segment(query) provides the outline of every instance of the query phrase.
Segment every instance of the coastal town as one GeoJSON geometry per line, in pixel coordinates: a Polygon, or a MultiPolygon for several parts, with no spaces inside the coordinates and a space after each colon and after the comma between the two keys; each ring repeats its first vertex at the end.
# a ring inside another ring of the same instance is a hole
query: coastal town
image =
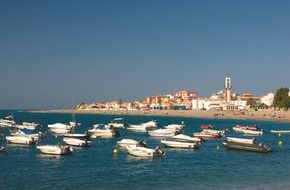
{"type": "Polygon", "coordinates": [[[242,111],[261,108],[264,109],[270,108],[272,106],[274,98],[274,93],[269,92],[265,95],[261,96],[256,96],[251,93],[247,93],[237,94],[233,92],[231,78],[229,77],[225,77],[224,88],[218,92],[215,93],[209,97],[200,97],[198,92],[186,90],[179,91],[171,94],[164,95],[160,95],[145,97],[144,101],[136,101],[124,102],[120,100],[118,101],[107,102],[85,103],[81,103],[76,106],[75,109],[80,111],[91,110],[101,110],[130,111],[139,110],[143,111],[166,110],[189,110],[226,111],[242,111]]]}

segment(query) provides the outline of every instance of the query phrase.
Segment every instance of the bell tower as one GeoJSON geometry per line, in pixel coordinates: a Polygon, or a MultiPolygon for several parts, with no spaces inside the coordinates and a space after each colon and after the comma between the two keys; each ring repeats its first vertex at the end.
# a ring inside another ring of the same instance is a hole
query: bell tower
{"type": "Polygon", "coordinates": [[[230,77],[226,77],[225,80],[224,95],[224,99],[226,102],[230,102],[231,100],[231,95],[232,97],[231,90],[232,88],[231,83],[231,79],[230,77]]]}

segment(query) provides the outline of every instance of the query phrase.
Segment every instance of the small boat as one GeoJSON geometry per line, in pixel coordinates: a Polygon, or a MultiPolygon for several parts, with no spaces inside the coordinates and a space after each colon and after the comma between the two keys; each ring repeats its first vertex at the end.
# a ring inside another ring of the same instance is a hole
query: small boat
{"type": "Polygon", "coordinates": [[[250,139],[240,138],[230,137],[228,137],[226,138],[228,142],[244,143],[247,144],[254,144],[254,143],[256,139],[254,138],[250,139]]]}
{"type": "Polygon", "coordinates": [[[199,148],[199,143],[195,142],[193,142],[185,141],[171,138],[169,139],[165,139],[161,140],[161,143],[168,147],[175,148],[191,149],[195,149],[199,148]]]}
{"type": "Polygon", "coordinates": [[[261,136],[263,135],[263,131],[253,130],[245,130],[247,129],[240,131],[242,132],[246,135],[261,136]]]}
{"type": "Polygon", "coordinates": [[[72,129],[58,128],[50,128],[50,131],[54,133],[55,134],[61,135],[71,133],[72,131],[72,129]]]}
{"type": "Polygon", "coordinates": [[[155,130],[148,130],[148,132],[149,136],[156,137],[170,137],[175,135],[179,132],[174,129],[157,129],[155,130]]]}
{"type": "Polygon", "coordinates": [[[238,132],[242,132],[244,130],[250,130],[255,131],[260,129],[256,126],[247,126],[237,125],[233,127],[233,130],[238,132]]]}
{"type": "Polygon", "coordinates": [[[213,129],[213,126],[211,125],[201,125],[200,128],[203,129],[213,129]]]}
{"type": "Polygon", "coordinates": [[[63,134],[70,133],[73,129],[73,127],[72,126],[60,123],[56,123],[54,124],[49,124],[48,127],[50,130],[51,131],[54,133],[59,134],[63,134]]]}
{"type": "Polygon", "coordinates": [[[199,142],[202,140],[200,138],[188,136],[189,135],[179,134],[171,137],[174,139],[176,139],[192,142],[199,142]]]}
{"type": "Polygon", "coordinates": [[[193,136],[198,138],[205,139],[216,139],[221,137],[214,134],[210,134],[202,132],[196,132],[192,134],[194,135],[193,136]]]}
{"type": "Polygon", "coordinates": [[[131,155],[139,157],[157,157],[161,156],[165,154],[159,147],[157,147],[154,149],[144,147],[134,146],[127,146],[128,153],[131,155]]]}
{"type": "Polygon", "coordinates": [[[121,141],[117,141],[117,145],[120,147],[125,148],[127,148],[127,146],[141,146],[146,147],[146,143],[143,141],[139,141],[132,139],[122,139],[121,141]]]}
{"type": "Polygon", "coordinates": [[[269,132],[274,133],[280,134],[278,133],[283,134],[290,134],[290,130],[272,130],[269,132]]]}
{"type": "Polygon", "coordinates": [[[25,129],[19,130],[21,129],[17,130],[15,133],[11,133],[11,136],[17,136],[30,137],[35,139],[33,140],[37,140],[43,137],[43,136],[42,132],[35,131],[33,130],[25,129]]]}
{"type": "Polygon", "coordinates": [[[31,122],[33,123],[27,122],[23,122],[22,125],[24,129],[35,130],[37,130],[41,128],[41,125],[37,123],[31,122]]]}
{"type": "Polygon", "coordinates": [[[69,154],[73,152],[73,150],[70,146],[66,145],[41,145],[36,147],[41,153],[48,154],[60,155],[69,154]]]}
{"type": "Polygon", "coordinates": [[[5,151],[5,147],[0,147],[0,153],[5,151]]]}
{"type": "Polygon", "coordinates": [[[30,137],[20,136],[6,136],[6,139],[8,143],[18,144],[31,145],[36,143],[34,139],[35,138],[30,137]]]}
{"type": "Polygon", "coordinates": [[[256,152],[263,153],[267,153],[272,151],[272,149],[266,145],[262,143],[256,143],[255,140],[249,139],[242,139],[234,138],[230,139],[233,141],[229,141],[227,137],[227,140],[223,143],[226,148],[230,149],[246,151],[256,152]]]}
{"type": "Polygon", "coordinates": [[[169,129],[178,130],[178,131],[182,130],[185,126],[184,124],[169,124],[171,125],[164,126],[164,128],[169,129]]]}
{"type": "Polygon", "coordinates": [[[82,134],[68,133],[64,134],[63,137],[72,138],[84,140],[89,140],[90,136],[89,133],[85,132],[86,133],[82,134]]]}
{"type": "Polygon", "coordinates": [[[145,123],[143,123],[140,125],[146,126],[148,128],[153,128],[158,127],[158,123],[154,120],[150,121],[145,123]]]}
{"type": "Polygon", "coordinates": [[[109,123],[108,124],[108,125],[113,127],[116,128],[124,128],[125,126],[124,119],[122,118],[115,118],[109,123]]]}
{"type": "Polygon", "coordinates": [[[142,125],[131,125],[128,127],[127,128],[128,131],[137,132],[147,132],[147,127],[142,125]]]}
{"type": "Polygon", "coordinates": [[[10,116],[6,116],[4,119],[0,119],[0,126],[5,127],[12,127],[17,123],[14,121],[14,117],[12,115],[8,115],[10,116]]]}
{"type": "Polygon", "coordinates": [[[95,137],[110,138],[114,137],[119,136],[119,132],[118,131],[116,128],[110,129],[104,125],[102,124],[96,124],[93,129],[87,131],[92,135],[90,136],[95,137]]]}
{"type": "Polygon", "coordinates": [[[64,137],[63,140],[66,144],[74,146],[79,146],[83,147],[84,146],[88,146],[90,142],[87,140],[83,140],[74,138],[70,138],[64,137]]]}

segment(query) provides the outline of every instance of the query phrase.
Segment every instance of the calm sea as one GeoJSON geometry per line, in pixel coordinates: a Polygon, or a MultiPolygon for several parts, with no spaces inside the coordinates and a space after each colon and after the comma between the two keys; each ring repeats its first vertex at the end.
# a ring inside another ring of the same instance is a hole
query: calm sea
{"type": "MultiPolygon", "coordinates": [[[[142,159],[130,156],[124,151],[119,151],[119,155],[113,155],[113,148],[117,141],[123,138],[145,139],[149,147],[160,146],[158,139],[151,138],[146,134],[129,132],[125,130],[120,130],[120,137],[108,140],[100,139],[93,139],[90,148],[75,148],[75,152],[71,155],[65,156],[51,156],[38,153],[35,146],[25,147],[6,144],[5,137],[8,133],[8,129],[2,129],[0,139],[0,146],[6,146],[6,152],[0,154],[0,189],[17,190],[30,189],[28,190],[56,189],[60,190],[65,189],[71,190],[112,189],[124,190],[133,189],[139,190],[156,189],[187,189],[262,189],[290,189],[290,135],[284,135],[280,137],[269,132],[272,129],[290,129],[290,124],[260,121],[206,119],[170,117],[136,116],[122,116],[128,124],[136,124],[154,119],[158,121],[161,126],[173,123],[185,122],[186,126],[184,133],[192,136],[192,132],[199,131],[200,124],[212,124],[218,129],[229,128],[228,136],[241,136],[231,130],[235,124],[256,124],[263,129],[265,134],[257,139],[264,142],[273,148],[273,153],[263,154],[226,150],[222,144],[222,140],[205,141],[198,150],[183,150],[164,148],[166,154],[163,158],[151,159],[142,159]],[[283,141],[283,145],[278,145],[277,141],[283,141]]],[[[56,144],[62,141],[61,137],[56,137],[47,131],[47,125],[58,122],[67,123],[72,119],[72,114],[58,114],[34,113],[15,111],[0,111],[0,119],[12,113],[18,122],[27,121],[41,123],[44,127],[40,130],[46,134],[40,144],[56,144]]],[[[83,132],[91,128],[95,123],[106,123],[119,115],[106,115],[78,114],[75,119],[83,124],[76,131],[83,132]]]]}

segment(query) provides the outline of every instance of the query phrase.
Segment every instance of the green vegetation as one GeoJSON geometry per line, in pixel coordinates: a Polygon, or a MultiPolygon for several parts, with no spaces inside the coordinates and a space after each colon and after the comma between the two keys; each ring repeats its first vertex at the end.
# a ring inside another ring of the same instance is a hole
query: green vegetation
{"type": "Polygon", "coordinates": [[[289,92],[289,89],[285,87],[283,88],[279,88],[276,93],[274,97],[273,106],[276,109],[281,109],[288,110],[288,109],[290,106],[290,97],[288,96],[289,92]]]}

